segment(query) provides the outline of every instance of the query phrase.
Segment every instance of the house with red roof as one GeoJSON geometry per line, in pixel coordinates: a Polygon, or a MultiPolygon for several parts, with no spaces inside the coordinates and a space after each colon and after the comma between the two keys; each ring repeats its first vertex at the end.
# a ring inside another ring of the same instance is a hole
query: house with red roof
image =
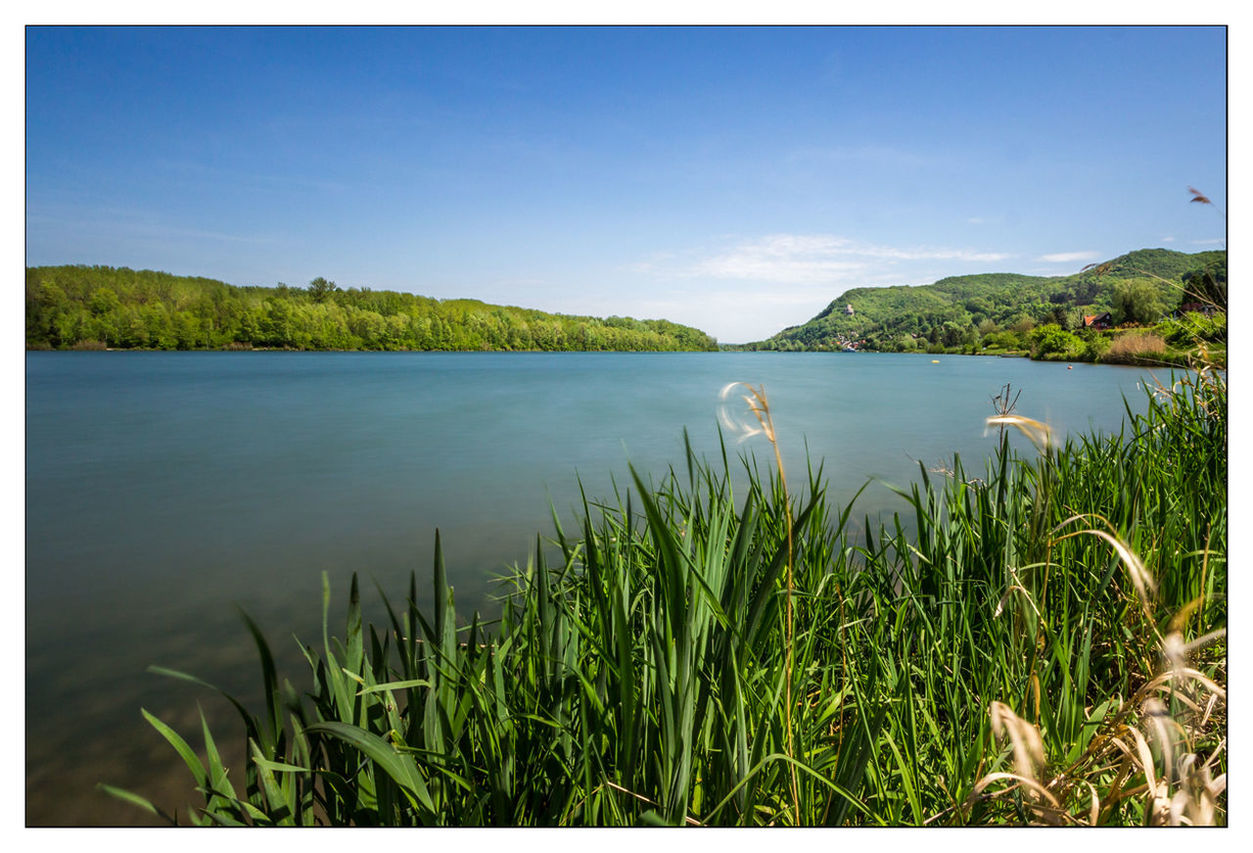
{"type": "Polygon", "coordinates": [[[1083,329],[1109,329],[1112,325],[1112,316],[1108,311],[1100,314],[1083,316],[1083,329]]]}

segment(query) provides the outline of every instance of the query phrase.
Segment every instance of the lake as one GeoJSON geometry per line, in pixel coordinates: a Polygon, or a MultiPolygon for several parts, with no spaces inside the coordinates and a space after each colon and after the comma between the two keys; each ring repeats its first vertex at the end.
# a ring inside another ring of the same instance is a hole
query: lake
{"type": "MultiPolygon", "coordinates": [[[[799,353],[27,353],[26,358],[26,822],[33,825],[151,824],[142,813],[93,790],[97,780],[136,790],[170,809],[190,796],[191,778],[171,748],[140,717],[141,706],[170,723],[199,747],[197,700],[215,725],[231,723],[232,710],[212,692],[144,672],[151,663],[193,673],[243,698],[259,697],[260,668],[235,604],[257,618],[293,685],[309,683],[295,639],[320,642],[321,573],[332,579],[332,631],[341,634],[349,577],[359,572],[368,619],[381,620],[375,581],[396,601],[404,599],[411,571],[428,599],[435,528],[439,529],[459,608],[490,609],[491,578],[534,551],[537,534],[552,534],[550,505],[567,518],[583,487],[591,498],[629,482],[627,462],[655,476],[684,463],[682,430],[687,426],[696,451],[717,458],[719,390],[737,379],[766,386],[786,466],[799,483],[807,458],[824,463],[834,502],[843,503],[871,477],[853,518],[903,506],[888,487],[916,479],[919,461],[936,467],[959,451],[974,477],[996,441],[982,429],[994,395],[1007,383],[1023,391],[1016,410],[1066,431],[1117,430],[1124,416],[1123,396],[1143,411],[1143,369],[954,356],[799,353]]],[[[771,448],[759,437],[729,447],[771,462],[771,448]]],[[[222,728],[228,754],[238,755],[233,728],[222,728]]]]}

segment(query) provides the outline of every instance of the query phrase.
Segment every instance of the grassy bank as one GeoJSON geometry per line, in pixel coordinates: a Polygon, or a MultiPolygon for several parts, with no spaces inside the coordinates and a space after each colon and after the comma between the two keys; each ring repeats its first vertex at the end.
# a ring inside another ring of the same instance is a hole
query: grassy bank
{"type": "MultiPolygon", "coordinates": [[[[1131,414],[1122,434],[1052,442],[1045,426],[1013,413],[1007,393],[991,430],[1023,430],[1040,451],[1020,459],[1004,439],[984,470],[968,472],[957,458],[946,475],[921,474],[890,522],[853,524],[855,508],[829,504],[822,470],[799,473],[750,462],[746,488],[732,489],[733,458],[688,459],[660,483],[641,479],[607,502],[586,501],[578,529],[553,529],[559,560],[539,541],[534,558],[507,580],[499,618],[488,624],[457,614],[437,541],[434,565],[435,612],[420,612],[413,581],[405,602],[387,602],[388,625],[362,625],[357,580],[350,589],[343,640],[330,636],[330,589],[323,589],[324,637],[304,649],[310,665],[299,690],[275,672],[268,646],[253,623],[266,688],[265,708],[239,708],[248,732],[248,766],[226,771],[207,725],[199,751],[155,718],[149,720],[185,759],[205,800],[170,819],[198,823],[381,825],[888,825],[1225,823],[1226,389],[1206,372],[1152,392],[1145,415],[1131,414]]],[[[752,394],[758,431],[774,438],[765,400],[752,394]]],[[[147,800],[108,789],[147,809],[147,800]]]]}

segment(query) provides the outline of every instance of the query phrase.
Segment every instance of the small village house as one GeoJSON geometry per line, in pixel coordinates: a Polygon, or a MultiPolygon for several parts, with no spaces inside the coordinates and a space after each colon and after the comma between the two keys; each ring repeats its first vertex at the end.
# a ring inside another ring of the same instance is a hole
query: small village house
{"type": "Polygon", "coordinates": [[[1100,314],[1083,316],[1083,328],[1100,330],[1112,328],[1112,318],[1110,312],[1105,312],[1100,314]]]}

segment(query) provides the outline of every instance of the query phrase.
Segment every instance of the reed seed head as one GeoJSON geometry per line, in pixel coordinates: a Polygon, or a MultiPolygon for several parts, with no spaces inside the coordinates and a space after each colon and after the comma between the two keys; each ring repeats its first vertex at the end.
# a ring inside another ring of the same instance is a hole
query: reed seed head
{"type": "Polygon", "coordinates": [[[999,414],[986,418],[985,435],[988,429],[994,426],[1011,426],[1022,432],[1040,452],[1044,452],[1055,443],[1051,427],[1046,423],[1015,414],[999,414]]]}
{"type": "Polygon", "coordinates": [[[1037,771],[1044,766],[1045,758],[1042,740],[1038,729],[1027,721],[1019,717],[1006,705],[998,701],[991,702],[990,713],[993,732],[997,737],[1008,737],[1012,745],[1015,768],[1017,775],[1033,780],[1037,779],[1037,771]]]}
{"type": "Polygon", "coordinates": [[[755,387],[745,382],[731,382],[722,388],[719,397],[721,402],[718,412],[719,420],[727,431],[737,436],[737,441],[741,442],[756,435],[764,435],[772,443],[776,442],[768,403],[763,387],[755,387]],[[747,412],[740,408],[737,401],[730,400],[731,395],[738,388],[748,392],[737,395],[747,405],[747,412]]]}

